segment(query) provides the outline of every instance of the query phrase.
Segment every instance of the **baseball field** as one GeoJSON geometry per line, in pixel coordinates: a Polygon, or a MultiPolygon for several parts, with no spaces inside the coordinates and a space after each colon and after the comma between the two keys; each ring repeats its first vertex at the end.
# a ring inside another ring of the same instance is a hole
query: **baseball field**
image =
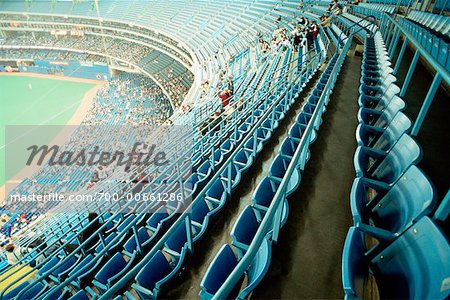
{"type": "MultiPolygon", "coordinates": [[[[0,196],[3,196],[4,185],[7,179],[5,168],[5,148],[10,142],[11,136],[6,137],[7,126],[18,125],[76,125],[80,123],[91,105],[97,91],[102,86],[103,82],[91,80],[35,74],[26,74],[20,73],[8,74],[2,73],[0,76],[0,164],[1,168],[0,173],[0,196]]],[[[25,134],[17,138],[27,139],[25,134]]]]}

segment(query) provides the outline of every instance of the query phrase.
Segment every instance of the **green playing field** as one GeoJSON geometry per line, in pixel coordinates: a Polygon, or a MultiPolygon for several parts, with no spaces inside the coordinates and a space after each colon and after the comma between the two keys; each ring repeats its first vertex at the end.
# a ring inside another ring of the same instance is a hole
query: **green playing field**
{"type": "Polygon", "coordinates": [[[0,165],[2,169],[0,171],[0,187],[5,183],[5,142],[5,128],[9,125],[63,125],[67,123],[81,103],[86,92],[95,86],[95,84],[89,83],[74,82],[54,79],[32,77],[26,76],[0,76],[0,165]]]}

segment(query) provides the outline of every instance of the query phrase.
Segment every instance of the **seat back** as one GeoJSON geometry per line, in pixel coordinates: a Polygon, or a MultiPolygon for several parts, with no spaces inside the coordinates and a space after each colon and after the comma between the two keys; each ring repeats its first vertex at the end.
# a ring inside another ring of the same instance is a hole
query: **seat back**
{"type": "Polygon", "coordinates": [[[261,281],[267,272],[270,265],[271,257],[271,246],[270,241],[266,238],[262,243],[260,248],[258,252],[254,258],[252,263],[247,271],[247,275],[248,279],[247,285],[240,293],[238,299],[246,299],[249,293],[254,290],[261,281]]]}
{"type": "Polygon", "coordinates": [[[55,269],[52,273],[54,276],[58,276],[59,274],[64,272],[74,266],[78,260],[77,259],[75,256],[70,256],[72,257],[67,258],[62,262],[60,266],[55,269]]]}
{"type": "Polygon", "coordinates": [[[91,262],[94,258],[95,257],[91,254],[89,254],[69,273],[69,277],[70,276],[76,273],[80,270],[85,266],[91,262]]]}
{"type": "Polygon", "coordinates": [[[379,180],[384,182],[391,183],[395,182],[406,170],[409,166],[416,163],[420,160],[421,156],[421,150],[418,144],[407,134],[403,134],[402,136],[394,146],[391,150],[376,168],[372,174],[372,176],[379,180]]]}
{"type": "MultiPolygon", "coordinates": [[[[113,232],[107,236],[104,241],[105,241],[105,245],[108,246],[117,235],[117,233],[115,232],[113,232]]],[[[104,247],[102,243],[100,241],[100,243],[95,249],[96,252],[98,253],[104,249],[104,247]]]]}
{"type": "Polygon", "coordinates": [[[241,244],[248,246],[252,241],[257,231],[259,226],[254,209],[251,206],[247,205],[242,212],[235,223],[232,229],[231,234],[233,241],[234,245],[236,241],[238,247],[240,243],[241,244]]]}
{"type": "Polygon", "coordinates": [[[405,132],[409,131],[412,125],[412,123],[408,117],[404,114],[402,112],[398,112],[394,118],[389,124],[385,130],[381,135],[376,141],[373,146],[373,148],[386,151],[390,149],[405,132]]]}
{"type": "Polygon", "coordinates": [[[169,215],[166,208],[163,206],[162,206],[156,210],[147,221],[147,225],[151,228],[156,229],[161,221],[164,219],[166,219],[169,215]]]}
{"type": "Polygon", "coordinates": [[[364,290],[364,285],[369,273],[368,264],[365,255],[365,248],[364,237],[361,231],[355,227],[351,227],[348,232],[344,245],[342,257],[342,282],[344,291],[346,296],[362,298],[364,290]]]}
{"type": "Polygon", "coordinates": [[[260,183],[256,189],[253,196],[253,200],[255,204],[260,205],[265,207],[269,207],[272,200],[274,196],[279,183],[273,182],[269,177],[265,177],[260,183]]]}
{"type": "Polygon", "coordinates": [[[100,270],[95,276],[95,279],[104,284],[106,284],[109,278],[110,278],[117,274],[123,269],[126,267],[127,263],[120,252],[117,252],[100,270]]]}
{"type": "Polygon", "coordinates": [[[45,264],[38,270],[38,274],[42,276],[45,273],[49,270],[55,265],[58,263],[59,263],[60,259],[55,255],[45,264]]]}
{"type": "Polygon", "coordinates": [[[152,291],[155,287],[156,283],[166,277],[172,270],[169,263],[166,258],[159,249],[156,253],[144,267],[140,270],[135,279],[138,284],[145,288],[152,291]]]}
{"type": "Polygon", "coordinates": [[[200,285],[202,290],[203,290],[210,294],[215,294],[231,273],[236,266],[238,261],[230,246],[226,244],[221,247],[221,248],[206,272],[206,273],[202,280],[200,285]]]}
{"type": "MultiPolygon", "coordinates": [[[[125,250],[130,253],[132,253],[137,250],[137,245],[136,236],[133,234],[127,241],[124,245],[124,250],[125,250]]],[[[137,233],[137,237],[141,245],[145,242],[150,239],[150,237],[145,227],[140,227],[137,233]]]]}
{"type": "Polygon", "coordinates": [[[281,155],[277,155],[275,159],[273,161],[270,167],[270,175],[271,175],[277,178],[283,178],[289,165],[289,160],[287,163],[285,160],[281,155]]]}
{"type": "Polygon", "coordinates": [[[442,299],[450,297],[450,245],[448,239],[432,220],[427,217],[423,217],[420,221],[413,226],[379,254],[371,262],[371,268],[374,272],[381,298],[414,299],[442,299]]]}
{"type": "Polygon", "coordinates": [[[203,224],[204,220],[206,216],[210,211],[209,208],[204,200],[205,199],[199,199],[199,201],[198,201],[193,205],[190,216],[191,220],[201,224],[203,224]]]}
{"type": "Polygon", "coordinates": [[[182,249],[187,241],[187,236],[186,225],[184,222],[180,223],[176,229],[167,240],[165,244],[167,248],[178,253],[181,253],[182,249]]]}
{"type": "Polygon", "coordinates": [[[216,178],[215,182],[213,183],[207,192],[206,195],[211,198],[219,200],[221,199],[223,194],[225,191],[222,181],[221,182],[220,178],[216,178]]]}
{"type": "Polygon", "coordinates": [[[42,293],[45,288],[45,287],[40,281],[33,286],[25,291],[20,298],[21,299],[32,299],[42,293]]]}
{"type": "Polygon", "coordinates": [[[426,176],[413,164],[401,177],[391,189],[378,203],[372,211],[372,215],[375,220],[377,225],[392,232],[402,232],[414,222],[423,216],[429,214],[434,207],[435,201],[435,195],[433,186],[426,176]]]}

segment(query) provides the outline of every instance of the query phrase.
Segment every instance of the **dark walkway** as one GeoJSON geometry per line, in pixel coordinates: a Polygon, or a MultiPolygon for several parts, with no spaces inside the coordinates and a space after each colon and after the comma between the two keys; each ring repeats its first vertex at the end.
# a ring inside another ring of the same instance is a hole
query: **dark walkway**
{"type": "Polygon", "coordinates": [[[340,74],[316,141],[311,148],[312,157],[307,165],[299,188],[289,201],[289,217],[286,224],[281,231],[278,245],[274,246],[271,265],[268,273],[253,294],[253,299],[293,299],[306,298],[323,299],[327,298],[342,299],[343,295],[341,280],[341,253],[347,230],[351,224],[351,216],[349,206],[349,196],[352,182],[355,176],[353,165],[353,156],[356,146],[355,138],[358,91],[361,57],[347,57],[340,74]]]}

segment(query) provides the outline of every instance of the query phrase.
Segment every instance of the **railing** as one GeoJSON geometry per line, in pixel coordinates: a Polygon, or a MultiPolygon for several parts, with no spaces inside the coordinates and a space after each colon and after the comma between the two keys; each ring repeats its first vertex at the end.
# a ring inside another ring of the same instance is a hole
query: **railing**
{"type": "Polygon", "coordinates": [[[442,81],[444,81],[448,84],[450,84],[450,72],[436,60],[424,47],[420,42],[416,39],[391,16],[387,14],[383,14],[380,27],[390,59],[393,61],[395,51],[396,51],[401,35],[403,36],[403,42],[394,69],[394,76],[398,71],[401,63],[408,43],[411,43],[416,50],[415,51],[414,56],[409,68],[400,93],[400,97],[405,96],[407,90],[419,58],[422,56],[436,72],[434,78],[425,98],[412,130],[411,135],[416,137],[432,103],[435,95],[442,81]]]}
{"type": "Polygon", "coordinates": [[[317,119],[321,117],[326,100],[330,93],[332,86],[338,75],[338,69],[343,62],[345,58],[352,41],[353,33],[348,39],[331,73],[330,78],[325,86],[317,106],[305,131],[301,139],[298,147],[276,192],[271,204],[266,213],[262,221],[256,234],[247,251],[227,279],[214,296],[213,299],[226,299],[229,294],[248,268],[252,263],[254,258],[257,254],[267,234],[272,231],[272,240],[277,242],[282,220],[282,216],[283,202],[286,198],[286,190],[289,184],[290,179],[294,171],[298,168],[298,164],[301,157],[301,153],[305,153],[305,148],[309,146],[317,119]]]}

